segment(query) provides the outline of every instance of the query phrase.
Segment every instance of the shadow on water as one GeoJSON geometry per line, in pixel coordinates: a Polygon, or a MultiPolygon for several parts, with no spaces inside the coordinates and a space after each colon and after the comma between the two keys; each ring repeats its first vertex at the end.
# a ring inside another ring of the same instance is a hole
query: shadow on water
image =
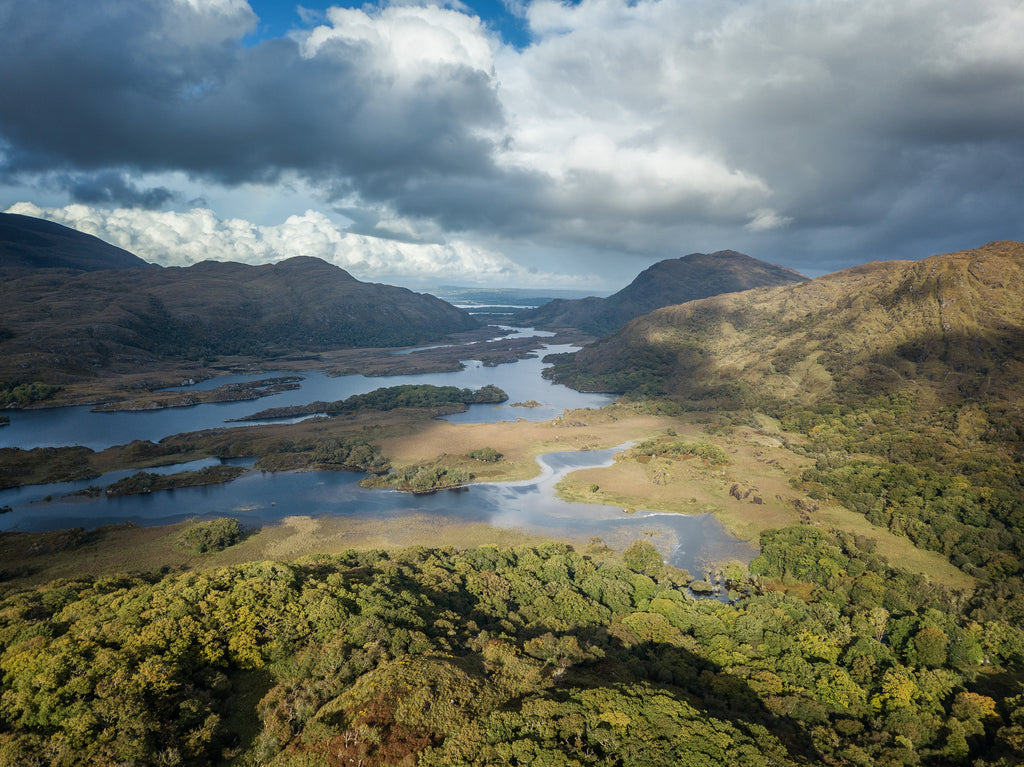
{"type": "MultiPolygon", "coordinates": [[[[81,482],[27,487],[0,491],[0,508],[10,506],[12,511],[0,515],[0,530],[41,531],[96,527],[129,522],[145,526],[167,525],[193,518],[235,517],[249,525],[273,524],[288,516],[336,516],[398,524],[410,515],[429,514],[582,541],[595,536],[620,549],[636,538],[649,537],[670,564],[701,574],[710,563],[732,560],[748,563],[755,553],[746,543],[732,539],[712,516],[644,513],[625,515],[621,508],[564,502],[555,496],[555,485],[568,471],[610,464],[616,450],[556,453],[540,456],[541,475],[532,480],[509,483],[475,484],[459,491],[420,495],[360,488],[358,474],[327,472],[248,472],[231,483],[109,498],[95,491],[135,472],[120,472],[81,482]]],[[[510,401],[501,405],[476,405],[447,419],[463,423],[552,419],[570,408],[600,407],[612,401],[611,395],[581,393],[542,378],[544,355],[575,350],[571,345],[547,345],[530,357],[495,368],[470,360],[460,372],[380,377],[350,376],[330,377],[321,372],[306,373],[299,389],[277,393],[265,401],[207,404],[156,411],[97,413],[85,407],[15,412],[0,434],[0,446],[83,445],[94,449],[224,425],[225,419],[242,417],[270,406],[300,405],[319,400],[332,401],[385,386],[413,383],[477,388],[495,383],[507,392],[510,401]],[[542,402],[540,407],[514,407],[514,402],[542,402]]],[[[269,377],[276,374],[265,371],[253,376],[212,379],[187,388],[200,389],[235,381],[269,377]]],[[[214,460],[146,470],[155,474],[199,469],[219,462],[214,460]]],[[[515,335],[551,336],[545,332],[521,328],[515,335]]]]}

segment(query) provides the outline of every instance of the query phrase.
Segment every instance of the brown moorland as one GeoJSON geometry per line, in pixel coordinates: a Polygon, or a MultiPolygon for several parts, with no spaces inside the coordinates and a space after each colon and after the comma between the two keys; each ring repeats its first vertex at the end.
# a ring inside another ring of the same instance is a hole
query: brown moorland
{"type": "Polygon", "coordinates": [[[11,384],[39,381],[63,385],[111,374],[134,374],[188,361],[207,363],[226,354],[271,358],[337,348],[409,346],[441,339],[452,333],[480,327],[469,314],[435,297],[392,286],[360,282],[341,269],[316,258],[298,257],[260,266],[208,261],[184,268],[152,266],[84,272],[56,269],[5,272],[5,303],[0,336],[0,382],[11,384]]]}
{"type": "Polygon", "coordinates": [[[604,335],[616,331],[632,319],[663,307],[712,296],[766,286],[785,285],[803,281],[808,278],[790,269],[768,263],[728,249],[710,254],[694,253],[680,258],[663,260],[645,269],[628,286],[606,298],[591,297],[573,300],[557,299],[536,308],[520,312],[515,317],[516,323],[547,328],[573,328],[597,335],[604,335]]]}
{"type": "Polygon", "coordinates": [[[905,391],[928,398],[935,406],[973,396],[1020,402],[1024,392],[1024,243],[995,241],[981,248],[914,261],[873,262],[797,284],[723,295],[665,308],[633,321],[615,336],[596,343],[555,366],[554,379],[582,388],[615,391],[646,390],[700,403],[701,407],[795,401],[803,405],[838,399],[861,399],[883,392],[905,391]]]}

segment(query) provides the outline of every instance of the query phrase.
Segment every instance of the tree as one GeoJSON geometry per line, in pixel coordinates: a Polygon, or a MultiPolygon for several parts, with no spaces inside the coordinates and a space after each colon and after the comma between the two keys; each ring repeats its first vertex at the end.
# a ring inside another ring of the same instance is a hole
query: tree
{"type": "Polygon", "coordinates": [[[622,556],[623,564],[634,572],[651,574],[662,569],[663,563],[661,556],[650,541],[644,540],[637,540],[624,551],[622,556]]]}

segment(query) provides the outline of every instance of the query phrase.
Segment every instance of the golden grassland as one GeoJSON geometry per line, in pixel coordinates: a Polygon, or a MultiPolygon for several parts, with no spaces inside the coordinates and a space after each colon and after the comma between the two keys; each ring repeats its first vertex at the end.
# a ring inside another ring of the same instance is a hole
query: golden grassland
{"type": "Polygon", "coordinates": [[[488,525],[429,515],[406,515],[398,521],[357,520],[335,517],[294,516],[256,530],[241,542],[222,551],[198,554],[176,545],[179,537],[193,522],[157,527],[113,525],[76,536],[65,531],[49,533],[0,533],[0,557],[8,576],[0,585],[0,591],[43,584],[56,579],[84,576],[106,576],[127,572],[149,572],[164,568],[175,570],[229,566],[247,562],[268,560],[289,561],[320,554],[332,554],[351,549],[373,549],[396,550],[412,546],[470,548],[485,545],[512,546],[538,543],[546,539],[519,530],[496,528],[488,525]]]}
{"type": "MultiPolygon", "coordinates": [[[[920,406],[933,411],[974,391],[980,398],[997,389],[1003,401],[1019,402],[1024,386],[1020,334],[1006,331],[1020,326],[1024,243],[991,243],[982,249],[916,261],[865,265],[797,285],[728,294],[659,310],[633,323],[609,341],[586,348],[575,357],[576,384],[601,387],[605,374],[627,371],[620,390],[634,390],[647,376],[684,400],[706,407],[715,402],[758,402],[762,396],[805,404],[836,397],[858,400],[884,390],[912,394],[920,406]]],[[[869,524],[862,515],[824,501],[812,501],[797,486],[808,459],[786,447],[799,441],[766,418],[743,425],[706,412],[671,417],[647,415],[619,405],[596,411],[573,411],[554,421],[459,425],[433,419],[430,412],[367,414],[282,426],[219,430],[171,438],[159,451],[121,446],[88,458],[92,471],[190,460],[208,455],[294,455],[280,445],[359,435],[378,446],[396,468],[430,462],[460,467],[480,481],[521,480],[537,473],[536,456],[545,451],[608,447],[674,432],[680,440],[708,442],[726,451],[728,463],[712,466],[696,456],[672,457],[626,454],[611,467],[574,472],[559,488],[566,499],[677,513],[711,512],[739,538],[751,540],[765,530],[796,523],[833,527],[871,537],[889,561],[955,587],[970,587],[973,581],[941,556],[915,548],[910,540],[869,524]],[[471,460],[467,453],[486,447],[500,451],[505,459],[495,464],[471,460]]],[[[279,359],[223,359],[203,374],[325,368],[383,373],[455,364],[465,350],[456,347],[396,356],[385,350],[354,350],[279,359]]],[[[117,380],[123,394],[200,375],[184,367],[117,380]]],[[[69,387],[60,397],[98,398],[109,379],[87,394],[69,387]]],[[[963,431],[979,430],[985,419],[980,413],[963,417],[963,431]]],[[[534,340],[519,346],[502,343],[514,359],[534,340]]],[[[303,551],[300,535],[281,552],[303,551]]]]}
{"type": "MultiPolygon", "coordinates": [[[[397,467],[438,460],[474,473],[474,481],[507,481],[531,478],[539,472],[536,456],[551,451],[601,449],[674,433],[673,439],[715,444],[727,452],[728,463],[715,466],[695,456],[672,460],[623,451],[612,466],[572,472],[559,485],[559,494],[567,500],[615,505],[627,510],[714,514],[733,535],[753,542],[763,530],[801,523],[837,528],[876,539],[878,552],[898,566],[920,572],[937,582],[959,589],[971,589],[975,581],[938,554],[917,549],[909,540],[869,524],[863,516],[839,506],[810,500],[789,482],[805,468],[807,459],[786,448],[779,425],[765,417],[750,425],[725,425],[713,415],[691,413],[672,417],[644,414],[622,404],[595,410],[573,410],[552,421],[460,424],[397,412],[274,427],[248,427],[265,439],[269,428],[296,434],[328,434],[373,426],[372,437],[397,467]],[[467,452],[491,446],[503,455],[503,460],[492,464],[467,458],[467,452]]],[[[78,544],[60,543],[59,534],[0,534],[0,558],[8,572],[8,585],[36,583],[75,575],[223,565],[262,559],[286,560],[352,548],[401,548],[412,545],[466,547],[486,544],[513,545],[540,539],[527,533],[432,516],[412,515],[398,523],[338,518],[287,517],[279,524],[266,526],[241,543],[222,552],[196,556],[174,545],[183,525],[160,528],[112,527],[85,534],[78,544]]]]}
{"type": "Polygon", "coordinates": [[[918,261],[873,262],[796,284],[719,295],[660,309],[638,319],[610,338],[582,350],[571,361],[555,364],[555,380],[579,387],[633,391],[641,382],[660,385],[668,394],[705,405],[734,398],[739,390],[805,406],[829,400],[852,401],[883,392],[910,392],[928,398],[939,407],[964,400],[965,395],[1020,401],[1024,396],[1024,361],[1020,330],[1024,309],[1019,287],[1024,277],[1024,243],[994,242],[974,250],[935,256],[918,261]]]}
{"type": "Polygon", "coordinates": [[[755,542],[762,531],[799,523],[835,528],[876,539],[878,552],[896,566],[919,572],[942,584],[959,589],[971,589],[977,583],[940,554],[916,548],[910,540],[870,524],[862,515],[835,504],[813,501],[789,483],[791,478],[798,476],[808,463],[807,459],[786,448],[781,437],[793,438],[797,435],[784,435],[770,418],[760,417],[758,426],[742,426],[724,429],[708,421],[706,414],[658,419],[663,431],[670,427],[680,440],[711,442],[727,450],[729,463],[717,468],[695,457],[682,460],[628,458],[623,453],[612,467],[583,470],[571,473],[559,486],[560,495],[567,500],[615,505],[628,509],[686,513],[712,513],[734,536],[755,542]]]}
{"type": "Polygon", "coordinates": [[[651,436],[666,428],[667,422],[659,417],[640,414],[627,408],[613,406],[608,408],[566,411],[560,418],[544,422],[525,421],[473,424],[456,424],[441,420],[424,421],[415,434],[392,434],[378,441],[382,450],[396,466],[409,465],[434,459],[443,454],[453,457],[463,456],[471,451],[491,446],[503,455],[503,460],[492,465],[475,461],[463,465],[480,481],[511,481],[532,478],[539,473],[536,457],[545,452],[604,449],[651,436]]]}

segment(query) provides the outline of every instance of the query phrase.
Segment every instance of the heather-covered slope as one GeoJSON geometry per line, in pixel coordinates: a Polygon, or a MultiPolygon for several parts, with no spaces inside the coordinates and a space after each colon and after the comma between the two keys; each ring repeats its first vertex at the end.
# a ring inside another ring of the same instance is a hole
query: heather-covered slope
{"type": "Polygon", "coordinates": [[[149,267],[81,273],[58,270],[35,270],[5,284],[5,304],[0,325],[0,381],[42,380],[59,383],[103,371],[132,372],[167,357],[200,359],[225,354],[271,355],[275,353],[343,347],[397,346],[415,344],[477,326],[477,322],[466,313],[434,297],[391,286],[359,282],[343,270],[316,258],[298,257],[267,266],[207,261],[187,268],[149,267]]]}
{"type": "Polygon", "coordinates": [[[51,222],[23,215],[0,213],[0,269],[49,269],[53,268],[89,271],[104,269],[119,269],[144,266],[147,262],[129,252],[105,242],[91,235],[51,222]]]}
{"type": "Polygon", "coordinates": [[[875,262],[799,284],[723,295],[662,309],[632,322],[611,338],[589,347],[555,367],[555,379],[581,388],[666,393],[686,399],[716,398],[725,402],[776,400],[809,403],[840,397],[868,396],[886,392],[920,392],[939,396],[939,401],[978,396],[1012,399],[1024,395],[1024,243],[996,241],[982,248],[915,261],[875,262]]]}
{"type": "Polygon", "coordinates": [[[740,253],[728,250],[709,254],[695,253],[681,258],[664,260],[643,271],[631,284],[607,298],[590,297],[576,300],[555,300],[538,308],[518,313],[514,318],[518,324],[548,328],[575,328],[597,335],[605,335],[616,331],[632,319],[660,308],[706,297],[764,286],[784,285],[807,279],[793,270],[763,262],[740,253]]]}

